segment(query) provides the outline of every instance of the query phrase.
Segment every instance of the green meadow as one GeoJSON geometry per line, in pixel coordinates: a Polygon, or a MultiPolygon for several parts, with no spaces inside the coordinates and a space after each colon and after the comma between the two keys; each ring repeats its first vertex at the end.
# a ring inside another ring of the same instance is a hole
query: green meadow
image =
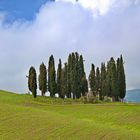
{"type": "Polygon", "coordinates": [[[49,97],[39,97],[39,96],[35,99],[30,95],[21,95],[4,91],[0,91],[0,140],[140,140],[140,104],[113,103],[88,104],[83,104],[78,100],[74,101],[71,99],[59,99],[55,98],[53,99],[49,97]]]}

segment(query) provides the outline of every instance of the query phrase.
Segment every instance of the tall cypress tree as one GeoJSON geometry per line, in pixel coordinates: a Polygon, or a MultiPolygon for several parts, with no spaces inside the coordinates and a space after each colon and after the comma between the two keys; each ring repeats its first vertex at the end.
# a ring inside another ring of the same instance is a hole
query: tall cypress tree
{"type": "Polygon", "coordinates": [[[79,55],[76,51],[75,55],[74,62],[73,77],[73,81],[74,79],[73,84],[73,92],[76,98],[80,98],[81,97],[80,86],[80,81],[79,68],[80,67],[79,64],[79,55]]]}
{"type": "Polygon", "coordinates": [[[112,97],[111,84],[111,64],[109,60],[107,63],[106,79],[106,89],[107,95],[108,97],[112,97]]]}
{"type": "Polygon", "coordinates": [[[36,92],[37,88],[36,75],[36,71],[34,67],[30,67],[29,72],[28,83],[28,87],[30,91],[31,91],[34,98],[36,98],[37,94],[37,90],[36,92]]]}
{"type": "Polygon", "coordinates": [[[47,91],[47,72],[46,67],[44,63],[43,62],[40,66],[39,72],[40,70],[39,79],[39,89],[41,90],[42,96],[44,96],[46,91],[47,91]]]}
{"type": "Polygon", "coordinates": [[[113,100],[118,101],[118,92],[117,79],[117,75],[116,64],[114,59],[113,56],[110,60],[111,68],[110,66],[111,78],[111,90],[112,94],[111,92],[113,99],[113,100]]]}
{"type": "Polygon", "coordinates": [[[101,83],[100,74],[100,70],[98,66],[96,69],[96,76],[95,81],[96,85],[95,83],[96,87],[96,95],[99,95],[100,99],[102,98],[100,93],[101,89],[101,83]]]}
{"type": "Polygon", "coordinates": [[[107,95],[106,82],[106,68],[105,63],[101,63],[101,87],[100,98],[101,100],[105,98],[103,97],[107,95]]]}
{"type": "Polygon", "coordinates": [[[68,57],[68,62],[67,75],[67,83],[68,83],[67,87],[68,91],[68,95],[67,98],[71,98],[71,91],[72,93],[71,88],[71,84],[72,86],[71,81],[71,74],[72,68],[71,67],[72,63],[71,65],[72,61],[71,63],[72,59],[72,57],[70,53],[68,57]]]}
{"type": "Polygon", "coordinates": [[[61,97],[61,93],[62,79],[62,68],[61,59],[59,59],[59,62],[57,72],[57,90],[59,97],[61,97]]]}
{"type": "Polygon", "coordinates": [[[72,53],[71,56],[72,56],[71,59],[71,72],[70,76],[71,82],[71,91],[73,95],[73,99],[77,98],[77,97],[78,93],[77,95],[79,89],[78,88],[78,81],[79,81],[77,73],[78,67],[77,59],[78,59],[76,54],[74,53],[72,53]]]}
{"type": "Polygon", "coordinates": [[[85,73],[81,80],[81,90],[82,96],[85,96],[88,91],[88,82],[86,78],[86,74],[85,73]]]}
{"type": "Polygon", "coordinates": [[[67,68],[67,63],[65,63],[65,65],[63,69],[62,70],[62,74],[61,72],[62,77],[62,81],[61,92],[62,93],[61,97],[64,98],[65,96],[69,97],[68,88],[68,83],[67,76],[67,72],[68,66],[67,68]]]}
{"type": "Polygon", "coordinates": [[[79,62],[79,70],[78,75],[79,73],[80,87],[80,94],[81,92],[84,97],[85,95],[85,93],[88,92],[88,82],[87,81],[85,72],[84,67],[84,62],[83,57],[84,56],[80,55],[79,62]]]}
{"type": "Polygon", "coordinates": [[[89,83],[90,89],[93,93],[95,97],[96,96],[95,91],[96,93],[96,82],[95,71],[95,67],[93,63],[91,66],[91,68],[89,76],[89,83]]]}
{"type": "Polygon", "coordinates": [[[82,97],[81,96],[81,83],[82,75],[80,74],[84,73],[81,71],[83,71],[81,66],[83,62],[82,57],[81,56],[81,60],[80,62],[80,58],[78,53],[77,52],[70,54],[68,60],[68,76],[67,74],[68,78],[68,90],[70,95],[70,90],[73,95],[73,99],[78,98],[82,97]],[[81,61],[82,61],[82,62],[81,64],[81,61]]]}
{"type": "Polygon", "coordinates": [[[51,55],[49,59],[48,72],[48,89],[50,93],[50,96],[53,97],[54,97],[56,92],[57,92],[56,77],[55,64],[53,55],[51,55]]]}
{"type": "Polygon", "coordinates": [[[71,55],[71,70],[70,74],[71,86],[71,91],[73,95],[73,99],[77,98],[76,97],[75,90],[75,55],[73,52],[71,55]]]}
{"type": "Polygon", "coordinates": [[[118,87],[119,96],[122,100],[125,96],[126,94],[126,86],[125,77],[124,64],[122,54],[119,59],[118,57],[117,64],[117,73],[118,87]]]}
{"type": "Polygon", "coordinates": [[[121,88],[121,77],[122,79],[121,75],[121,71],[120,58],[118,58],[117,61],[117,83],[118,93],[120,96],[121,88]]]}

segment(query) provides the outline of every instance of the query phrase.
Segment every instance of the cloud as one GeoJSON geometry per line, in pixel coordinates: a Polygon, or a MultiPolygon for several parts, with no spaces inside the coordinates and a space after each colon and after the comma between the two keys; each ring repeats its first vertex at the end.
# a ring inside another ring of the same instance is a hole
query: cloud
{"type": "Polygon", "coordinates": [[[140,0],[122,0],[124,1],[120,0],[77,0],[79,1],[73,0],[55,0],[57,1],[70,2],[74,4],[79,4],[83,7],[88,9],[92,11],[94,16],[107,14],[110,10],[114,10],[114,8],[123,8],[123,9],[129,6],[130,5],[136,5],[140,4],[140,0]]]}
{"type": "Polygon", "coordinates": [[[79,1],[73,0],[55,0],[57,1],[70,2],[74,4],[78,4],[85,8],[90,9],[88,10],[92,10],[94,15],[98,14],[102,15],[108,12],[108,11],[112,5],[116,0],[77,0],[79,1]]]}
{"type": "Polygon", "coordinates": [[[3,24],[0,18],[0,53],[1,51],[0,60],[1,67],[0,70],[0,88],[17,92],[28,92],[26,74],[28,74],[28,70],[31,65],[35,66],[38,72],[39,66],[42,61],[47,65],[48,61],[48,57],[53,53],[57,64],[59,58],[62,58],[63,62],[65,62],[69,53],[73,51],[77,51],[83,54],[86,61],[85,62],[86,72],[89,73],[90,68],[90,64],[93,63],[99,66],[102,61],[107,61],[112,55],[116,58],[121,54],[123,54],[125,61],[125,65],[127,81],[127,88],[139,88],[140,80],[139,74],[140,68],[139,54],[140,48],[140,41],[139,37],[140,31],[139,24],[140,26],[140,19],[138,18],[140,15],[140,5],[135,6],[132,4],[125,7],[120,5],[120,8],[115,8],[113,13],[111,9],[107,14],[96,17],[95,19],[92,12],[79,4],[75,4],[62,2],[57,2],[53,3],[48,3],[42,6],[36,16],[35,20],[31,21],[18,21],[11,24],[3,24]],[[119,9],[123,7],[124,10],[120,11],[119,9]]]}

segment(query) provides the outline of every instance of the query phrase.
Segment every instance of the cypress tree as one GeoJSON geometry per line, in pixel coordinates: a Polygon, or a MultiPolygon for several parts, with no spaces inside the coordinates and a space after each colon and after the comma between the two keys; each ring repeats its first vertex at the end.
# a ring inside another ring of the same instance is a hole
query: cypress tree
{"type": "Polygon", "coordinates": [[[97,67],[96,70],[96,76],[95,81],[96,85],[95,83],[96,89],[96,95],[99,95],[100,99],[102,99],[100,92],[101,88],[101,84],[100,73],[99,67],[97,67]]]}
{"type": "Polygon", "coordinates": [[[111,65],[110,61],[107,62],[107,66],[106,79],[106,89],[107,95],[108,97],[112,97],[111,84],[111,65]]]}
{"type": "Polygon", "coordinates": [[[56,92],[57,92],[56,77],[55,64],[53,55],[51,55],[49,59],[48,72],[48,89],[50,93],[50,96],[53,97],[54,97],[56,92]]]}
{"type": "Polygon", "coordinates": [[[118,58],[117,61],[117,83],[118,93],[120,96],[121,88],[121,77],[122,79],[121,75],[121,71],[120,58],[118,58]]]}
{"type": "Polygon", "coordinates": [[[118,94],[119,96],[118,92],[118,89],[117,82],[118,84],[117,79],[117,75],[116,64],[114,59],[113,56],[110,60],[111,67],[110,71],[111,69],[110,73],[111,71],[111,89],[113,100],[118,101],[118,94]]]}
{"type": "Polygon", "coordinates": [[[93,93],[95,97],[96,96],[95,91],[96,93],[96,82],[95,71],[95,67],[93,63],[91,66],[91,68],[89,76],[89,83],[90,89],[93,93]]]}
{"type": "Polygon", "coordinates": [[[73,95],[73,99],[77,98],[76,97],[75,90],[74,91],[75,85],[74,86],[75,83],[75,68],[74,70],[75,64],[74,66],[75,60],[75,56],[73,52],[71,55],[71,70],[70,74],[71,86],[71,91],[73,95]]]}
{"type": "Polygon", "coordinates": [[[62,82],[61,84],[62,80],[62,68],[61,59],[59,59],[59,62],[57,72],[57,91],[60,98],[61,96],[61,90],[62,82]]]}
{"type": "Polygon", "coordinates": [[[125,98],[126,92],[126,86],[125,77],[124,64],[122,54],[119,59],[118,57],[117,64],[117,73],[118,87],[119,96],[123,101],[124,96],[125,98]]]}
{"type": "Polygon", "coordinates": [[[65,94],[68,98],[69,97],[68,88],[67,89],[68,85],[67,76],[67,71],[68,67],[67,69],[67,63],[66,62],[64,68],[63,68],[61,73],[62,77],[62,81],[61,92],[62,93],[61,97],[64,98],[65,98],[65,94]]]}
{"type": "Polygon", "coordinates": [[[68,61],[67,75],[67,81],[68,85],[67,86],[68,94],[67,98],[71,98],[71,74],[72,68],[71,67],[72,63],[71,65],[72,58],[71,54],[69,54],[68,61]]]}
{"type": "Polygon", "coordinates": [[[46,67],[44,63],[43,62],[40,66],[39,72],[40,70],[39,79],[39,89],[41,90],[42,96],[44,96],[46,91],[47,91],[47,72],[46,67]]]}
{"type": "Polygon", "coordinates": [[[85,96],[88,91],[88,82],[86,78],[86,74],[85,73],[81,80],[81,90],[82,96],[85,96]]]}
{"type": "Polygon", "coordinates": [[[80,55],[79,62],[79,70],[78,74],[79,74],[80,85],[79,89],[80,87],[80,94],[81,92],[84,97],[85,95],[85,93],[88,92],[88,82],[87,81],[85,72],[84,67],[84,62],[83,57],[84,56],[80,55]]]}
{"type": "Polygon", "coordinates": [[[101,63],[101,85],[100,98],[101,100],[105,98],[103,97],[107,95],[106,86],[106,68],[105,63],[101,63]]]}
{"type": "Polygon", "coordinates": [[[34,67],[30,67],[29,72],[28,83],[28,87],[30,91],[31,91],[34,98],[36,98],[37,94],[37,90],[36,92],[37,88],[36,75],[36,71],[34,67]]]}
{"type": "Polygon", "coordinates": [[[70,55],[69,54],[68,63],[68,77],[70,77],[70,83],[68,79],[68,90],[69,92],[69,87],[73,95],[73,99],[78,98],[82,97],[81,96],[81,86],[80,88],[81,84],[81,79],[82,79],[81,75],[82,77],[81,72],[81,65],[79,55],[77,52],[73,53],[70,55]]]}
{"type": "Polygon", "coordinates": [[[74,79],[73,84],[73,92],[76,98],[80,98],[81,97],[80,86],[80,81],[79,68],[79,56],[77,52],[75,54],[74,64],[73,75],[73,81],[74,79]]]}

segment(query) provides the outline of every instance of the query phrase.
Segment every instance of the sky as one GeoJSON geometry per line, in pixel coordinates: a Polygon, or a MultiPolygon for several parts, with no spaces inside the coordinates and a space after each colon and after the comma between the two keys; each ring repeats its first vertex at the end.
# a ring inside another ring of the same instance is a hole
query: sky
{"type": "Polygon", "coordinates": [[[28,91],[26,74],[27,76],[29,68],[33,65],[36,69],[38,74],[39,65],[43,62],[48,66],[48,59],[51,54],[53,54],[55,58],[56,68],[60,57],[64,63],[67,59],[68,54],[74,51],[78,51],[81,55],[82,53],[85,60],[85,67],[87,75],[88,76],[92,62],[96,66],[100,66],[101,62],[106,62],[113,56],[116,60],[122,53],[125,63],[124,63],[126,75],[127,90],[128,89],[140,88],[140,63],[139,59],[140,45],[140,0],[79,0],[77,3],[73,0],[56,0],[55,2],[44,0],[23,0],[25,1],[14,0],[10,1],[6,0],[1,0],[0,3],[0,73],[0,89],[21,93],[29,92],[28,91]]]}

